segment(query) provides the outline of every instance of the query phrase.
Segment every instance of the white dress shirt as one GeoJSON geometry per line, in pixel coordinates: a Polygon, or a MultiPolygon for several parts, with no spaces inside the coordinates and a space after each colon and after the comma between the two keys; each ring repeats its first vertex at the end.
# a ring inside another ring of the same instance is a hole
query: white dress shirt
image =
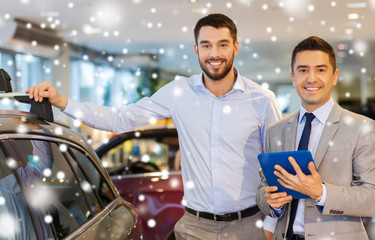
{"type": "Polygon", "coordinates": [[[181,165],[184,188],[184,199],[188,207],[196,210],[220,214],[242,210],[256,204],[255,197],[260,180],[258,171],[260,166],[256,156],[263,151],[266,130],[270,124],[280,119],[281,115],[278,103],[273,93],[264,89],[254,82],[241,76],[235,68],[237,79],[232,90],[219,98],[215,97],[203,84],[203,74],[193,76],[189,78],[183,77],[177,77],[150,97],[145,97],[134,104],[130,104],[119,109],[93,105],[88,103],[79,103],[70,99],[64,112],[70,116],[80,120],[85,124],[100,129],[116,132],[126,132],[163,118],[170,117],[173,121],[178,132],[181,154],[181,165]]]}

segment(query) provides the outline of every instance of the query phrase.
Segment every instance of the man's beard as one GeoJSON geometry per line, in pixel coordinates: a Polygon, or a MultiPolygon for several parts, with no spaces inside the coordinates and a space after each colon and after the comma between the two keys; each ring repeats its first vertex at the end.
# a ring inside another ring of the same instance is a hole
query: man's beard
{"type": "MultiPolygon", "coordinates": [[[[198,57],[199,63],[202,70],[207,76],[209,78],[212,80],[217,81],[222,79],[228,75],[228,74],[231,70],[233,66],[233,65],[234,53],[231,59],[229,59],[229,64],[225,66],[224,70],[221,74],[220,72],[216,73],[211,73],[207,67],[206,69],[206,67],[202,61],[200,59],[198,54],[198,57]]],[[[214,59],[209,59],[205,61],[207,62],[214,59]]],[[[228,61],[226,60],[224,60],[224,63],[228,61]]],[[[221,59],[215,59],[217,60],[223,60],[221,59]]]]}

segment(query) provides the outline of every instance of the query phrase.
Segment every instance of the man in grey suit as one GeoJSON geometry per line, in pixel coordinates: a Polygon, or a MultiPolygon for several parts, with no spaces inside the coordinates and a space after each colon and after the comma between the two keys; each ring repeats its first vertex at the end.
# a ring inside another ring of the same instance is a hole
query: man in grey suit
{"type": "Polygon", "coordinates": [[[332,87],[336,85],[339,71],[336,67],[335,51],[326,41],[317,37],[309,37],[298,44],[293,52],[291,65],[292,69],[291,76],[297,92],[301,99],[301,106],[299,111],[284,118],[280,121],[270,126],[267,132],[265,152],[291,151],[301,149],[299,143],[306,140],[305,130],[310,132],[307,138],[306,148],[313,154],[315,165],[310,161],[309,168],[311,175],[304,175],[294,158],[288,157],[296,172],[295,176],[276,164],[274,174],[279,178],[280,185],[307,195],[311,198],[292,201],[292,197],[284,192],[276,192],[277,186],[267,186],[264,176],[257,192],[257,204],[263,213],[278,219],[272,239],[327,239],[354,240],[369,239],[362,223],[362,217],[369,216],[375,216],[375,121],[344,109],[334,102],[331,96],[332,87]]]}

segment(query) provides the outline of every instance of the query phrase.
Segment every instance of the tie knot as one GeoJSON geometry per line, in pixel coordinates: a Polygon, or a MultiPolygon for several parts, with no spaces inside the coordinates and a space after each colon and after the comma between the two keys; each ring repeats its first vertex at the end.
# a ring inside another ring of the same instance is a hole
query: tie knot
{"type": "Polygon", "coordinates": [[[312,113],[305,112],[307,113],[304,114],[306,118],[306,123],[309,122],[311,123],[312,121],[315,117],[316,116],[312,113]]]}

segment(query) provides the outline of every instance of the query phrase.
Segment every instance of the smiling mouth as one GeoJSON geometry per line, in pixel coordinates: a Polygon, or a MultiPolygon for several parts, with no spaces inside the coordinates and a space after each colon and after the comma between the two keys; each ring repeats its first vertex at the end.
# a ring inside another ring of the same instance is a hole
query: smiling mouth
{"type": "Polygon", "coordinates": [[[206,61],[211,65],[214,66],[218,66],[224,62],[224,60],[210,60],[206,61]]]}
{"type": "Polygon", "coordinates": [[[318,87],[306,87],[304,88],[308,91],[315,91],[321,89],[318,87]]]}

